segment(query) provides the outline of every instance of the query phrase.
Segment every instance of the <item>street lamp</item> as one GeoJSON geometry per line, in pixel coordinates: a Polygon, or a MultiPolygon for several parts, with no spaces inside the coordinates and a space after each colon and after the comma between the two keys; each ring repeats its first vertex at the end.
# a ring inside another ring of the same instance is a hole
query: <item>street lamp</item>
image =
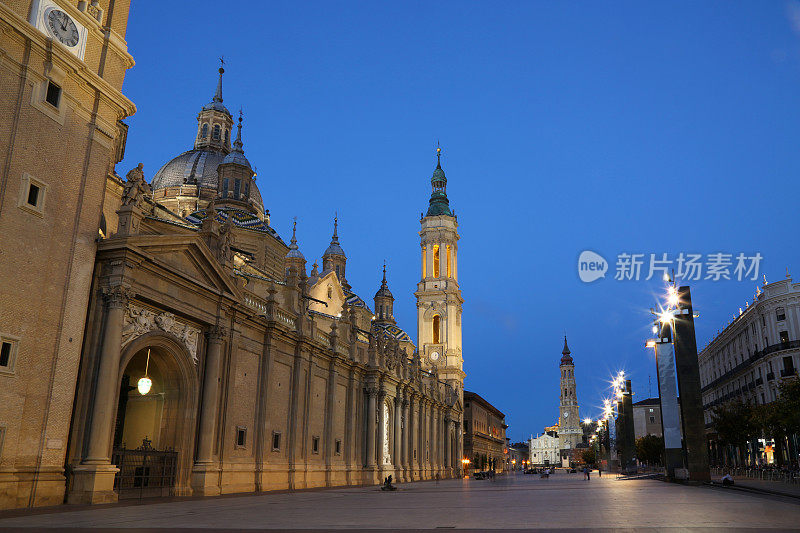
{"type": "Polygon", "coordinates": [[[149,362],[150,352],[150,348],[148,348],[147,356],[145,373],[144,377],[139,379],[137,384],[137,388],[140,395],[145,395],[151,390],[152,382],[148,376],[149,362]]]}

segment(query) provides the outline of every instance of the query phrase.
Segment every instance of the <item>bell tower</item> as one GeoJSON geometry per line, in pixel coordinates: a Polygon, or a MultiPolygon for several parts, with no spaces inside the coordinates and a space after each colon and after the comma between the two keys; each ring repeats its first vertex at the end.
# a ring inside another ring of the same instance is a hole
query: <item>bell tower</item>
{"type": "Polygon", "coordinates": [[[560,363],[560,398],[559,433],[560,449],[574,449],[582,439],[582,430],[580,424],[574,372],[574,365],[565,334],[564,341],[564,346],[560,363]]]}
{"type": "Polygon", "coordinates": [[[421,278],[415,294],[417,301],[417,333],[418,347],[424,370],[437,366],[440,377],[462,392],[465,374],[463,370],[461,313],[463,301],[458,282],[458,246],[457,219],[450,207],[446,192],[446,178],[441,165],[441,148],[437,148],[437,164],[431,179],[432,191],[427,212],[421,219],[421,278]]]}

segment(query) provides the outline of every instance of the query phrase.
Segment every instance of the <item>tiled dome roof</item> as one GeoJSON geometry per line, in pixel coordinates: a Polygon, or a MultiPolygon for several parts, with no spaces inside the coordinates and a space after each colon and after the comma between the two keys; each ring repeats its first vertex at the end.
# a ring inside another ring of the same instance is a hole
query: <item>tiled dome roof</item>
{"type": "MultiPolygon", "coordinates": [[[[283,243],[281,238],[275,230],[265,222],[249,211],[242,209],[227,207],[218,207],[216,210],[216,220],[222,224],[226,222],[228,218],[231,218],[235,226],[259,231],[270,234],[283,243]]],[[[208,216],[208,211],[205,209],[194,212],[186,217],[186,221],[199,226],[208,216]]]]}
{"type": "MultiPolygon", "coordinates": [[[[226,158],[226,154],[220,151],[205,149],[192,149],[177,156],[162,166],[152,179],[152,186],[154,190],[180,186],[186,184],[217,190],[218,184],[218,177],[217,168],[226,158]]],[[[250,190],[250,198],[262,212],[263,210],[263,201],[257,186],[253,185],[250,190]]],[[[243,154],[237,154],[243,158],[243,154]]]]}
{"type": "Polygon", "coordinates": [[[385,338],[393,338],[405,342],[411,342],[410,336],[403,330],[397,326],[392,324],[375,324],[374,327],[379,336],[385,338]]]}

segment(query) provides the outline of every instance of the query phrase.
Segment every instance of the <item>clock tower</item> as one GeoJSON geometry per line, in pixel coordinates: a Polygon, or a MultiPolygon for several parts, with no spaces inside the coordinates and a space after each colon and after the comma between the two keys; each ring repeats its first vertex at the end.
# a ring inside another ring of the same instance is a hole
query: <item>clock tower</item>
{"type": "Polygon", "coordinates": [[[424,370],[431,370],[435,365],[441,379],[449,383],[461,393],[465,375],[463,371],[461,317],[463,301],[458,282],[458,246],[457,219],[450,207],[446,192],[446,177],[441,165],[441,149],[437,147],[437,165],[431,179],[432,191],[427,212],[421,219],[421,278],[415,294],[417,301],[417,333],[418,347],[424,370]]]}
{"type": "Polygon", "coordinates": [[[559,433],[560,449],[567,449],[575,448],[582,440],[582,430],[580,426],[579,411],[577,399],[573,360],[565,336],[560,367],[560,398],[559,433]]]}

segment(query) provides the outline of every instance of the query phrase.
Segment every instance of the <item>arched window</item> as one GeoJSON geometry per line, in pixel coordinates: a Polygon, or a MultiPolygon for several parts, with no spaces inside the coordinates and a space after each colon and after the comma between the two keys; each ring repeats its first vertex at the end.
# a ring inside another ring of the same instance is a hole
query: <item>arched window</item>
{"type": "Polygon", "coordinates": [[[214,125],[212,136],[213,140],[219,140],[220,138],[220,127],[217,123],[217,125],[214,125]]]}
{"type": "Polygon", "coordinates": [[[423,246],[422,253],[422,277],[423,279],[427,276],[426,271],[427,250],[425,246],[423,246]]]}
{"type": "Polygon", "coordinates": [[[227,197],[228,194],[229,180],[228,178],[224,178],[223,181],[223,189],[222,194],[223,198],[227,197]]]}
{"type": "Polygon", "coordinates": [[[440,343],[440,316],[434,314],[432,324],[432,337],[434,345],[440,343]]]}
{"type": "Polygon", "coordinates": [[[439,249],[439,245],[434,245],[432,250],[433,256],[433,277],[437,279],[440,275],[440,266],[439,249]]]}
{"type": "Polygon", "coordinates": [[[206,138],[208,135],[208,123],[204,123],[202,127],[202,131],[201,136],[202,138],[206,138]]]}
{"type": "Polygon", "coordinates": [[[230,130],[226,129],[224,139],[225,143],[227,143],[229,139],[229,131],[230,130]]]}
{"type": "Polygon", "coordinates": [[[446,245],[446,274],[449,279],[451,276],[451,249],[450,245],[446,245]]]}
{"type": "Polygon", "coordinates": [[[332,287],[330,286],[328,286],[327,291],[327,296],[329,300],[332,299],[332,287]]]}

